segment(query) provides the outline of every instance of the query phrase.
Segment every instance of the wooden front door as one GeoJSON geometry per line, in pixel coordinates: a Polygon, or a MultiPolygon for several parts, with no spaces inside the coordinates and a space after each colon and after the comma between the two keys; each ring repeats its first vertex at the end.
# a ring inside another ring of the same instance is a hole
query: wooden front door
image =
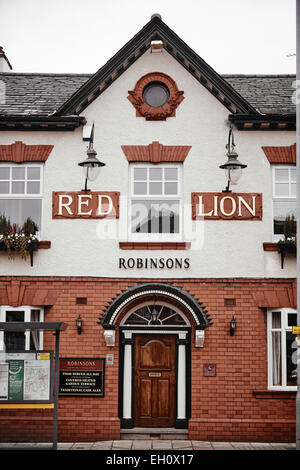
{"type": "Polygon", "coordinates": [[[166,336],[156,335],[136,335],[135,341],[135,426],[141,427],[170,427],[174,426],[175,388],[175,336],[170,335],[166,336]]]}

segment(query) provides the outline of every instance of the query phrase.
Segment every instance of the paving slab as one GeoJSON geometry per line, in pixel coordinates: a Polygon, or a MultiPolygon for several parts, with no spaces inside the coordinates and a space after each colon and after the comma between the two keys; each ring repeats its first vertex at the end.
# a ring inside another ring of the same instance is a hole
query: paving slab
{"type": "Polygon", "coordinates": [[[271,443],[259,443],[255,442],[253,443],[251,442],[250,444],[252,449],[255,450],[274,450],[270,444],[271,443]]]}
{"type": "Polygon", "coordinates": [[[231,442],[232,448],[238,450],[254,450],[251,448],[251,444],[248,442],[231,442]]]}
{"type": "Polygon", "coordinates": [[[74,443],[73,447],[72,445],[72,450],[91,450],[93,443],[89,442],[85,442],[81,443],[74,443]]]}
{"type": "Polygon", "coordinates": [[[113,442],[114,441],[98,441],[100,442],[95,442],[92,447],[91,450],[110,450],[112,446],[113,442]]]}
{"type": "Polygon", "coordinates": [[[272,443],[270,444],[272,448],[272,449],[281,450],[295,450],[296,448],[296,444],[288,443],[272,443]]]}
{"type": "Polygon", "coordinates": [[[232,447],[231,443],[225,442],[212,442],[211,444],[213,449],[216,450],[233,450],[233,445],[232,447]]]}
{"type": "Polygon", "coordinates": [[[132,440],[117,440],[119,441],[114,441],[113,440],[111,449],[114,450],[130,450],[132,446],[132,440]]]}
{"type": "Polygon", "coordinates": [[[213,450],[213,448],[210,442],[200,441],[196,441],[192,440],[191,442],[194,450],[213,450]]]}
{"type": "Polygon", "coordinates": [[[143,440],[137,439],[139,440],[133,440],[132,443],[132,449],[139,450],[151,450],[152,448],[152,440],[148,439],[149,440],[143,440]]]}
{"type": "Polygon", "coordinates": [[[75,443],[69,443],[61,442],[63,443],[58,443],[57,448],[59,450],[71,450],[74,444],[75,443]]]}
{"type": "Polygon", "coordinates": [[[153,450],[164,450],[172,449],[172,441],[170,440],[153,440],[152,447],[153,450]]]}
{"type": "Polygon", "coordinates": [[[172,447],[173,449],[182,450],[192,450],[193,448],[191,441],[187,440],[173,440],[172,443],[172,447]]]}

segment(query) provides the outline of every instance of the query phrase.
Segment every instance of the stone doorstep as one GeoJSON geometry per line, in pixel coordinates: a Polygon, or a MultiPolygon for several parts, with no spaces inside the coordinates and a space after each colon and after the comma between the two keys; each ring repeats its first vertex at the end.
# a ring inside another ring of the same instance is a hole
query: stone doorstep
{"type": "Polygon", "coordinates": [[[171,428],[133,428],[131,429],[125,429],[121,430],[120,436],[121,440],[129,440],[127,439],[138,440],[140,439],[145,440],[149,439],[172,440],[188,440],[188,430],[171,428]]]}

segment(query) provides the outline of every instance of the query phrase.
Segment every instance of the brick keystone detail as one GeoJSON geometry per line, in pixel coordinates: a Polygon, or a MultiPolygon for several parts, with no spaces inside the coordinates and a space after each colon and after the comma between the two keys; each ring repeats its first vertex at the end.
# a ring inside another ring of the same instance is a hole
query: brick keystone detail
{"type": "Polygon", "coordinates": [[[20,281],[16,280],[12,280],[6,287],[0,288],[0,305],[9,305],[13,307],[17,307],[22,305],[41,306],[51,306],[55,304],[62,291],[61,289],[44,288],[34,287],[29,287],[25,285],[20,281]]]}
{"type": "Polygon", "coordinates": [[[290,146],[263,146],[262,148],[270,164],[292,164],[296,165],[296,142],[290,146]]]}
{"type": "Polygon", "coordinates": [[[283,307],[297,309],[297,301],[296,286],[290,287],[282,287],[275,289],[258,289],[254,292],[251,293],[255,303],[260,308],[281,308],[283,307]]]}
{"type": "Polygon", "coordinates": [[[32,162],[45,162],[49,156],[54,146],[52,145],[27,145],[20,141],[16,141],[14,144],[8,145],[0,145],[0,161],[3,162],[4,161],[17,163],[32,162]]]}
{"type": "Polygon", "coordinates": [[[169,75],[159,72],[153,72],[145,75],[139,79],[135,86],[134,90],[128,91],[129,95],[127,97],[135,108],[137,117],[145,117],[146,120],[165,120],[169,117],[174,117],[176,114],[176,107],[184,100],[183,91],[179,91],[176,83],[169,75]],[[165,104],[159,107],[153,107],[148,105],[143,98],[143,92],[146,86],[152,82],[159,82],[166,86],[169,92],[169,99],[165,104]]]}
{"type": "Polygon", "coordinates": [[[157,140],[151,143],[153,144],[145,145],[122,145],[121,147],[129,163],[130,162],[149,162],[153,163],[170,162],[175,162],[180,163],[184,162],[192,146],[167,146],[160,144],[157,140]]]}

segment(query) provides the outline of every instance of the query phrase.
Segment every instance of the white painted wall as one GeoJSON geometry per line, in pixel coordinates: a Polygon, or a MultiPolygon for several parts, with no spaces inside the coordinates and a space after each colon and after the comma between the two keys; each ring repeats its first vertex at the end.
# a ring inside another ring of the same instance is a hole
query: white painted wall
{"type": "MultiPolygon", "coordinates": [[[[16,260],[10,261],[5,253],[0,253],[0,275],[47,275],[124,277],[296,277],[296,260],[286,258],[285,269],[281,270],[279,254],[263,252],[263,242],[272,242],[272,192],[271,169],[261,147],[271,145],[292,145],[296,138],[295,132],[277,131],[235,131],[236,148],[242,161],[248,165],[238,185],[233,188],[237,192],[263,192],[263,221],[203,221],[193,222],[199,233],[198,238],[203,242],[187,251],[127,251],[119,249],[119,240],[126,240],[126,234],[120,232],[121,221],[111,220],[105,221],[73,219],[69,220],[52,220],[52,191],[77,191],[83,188],[84,180],[81,168],[77,164],[85,157],[86,143],[82,141],[82,129],[72,132],[0,132],[0,144],[10,144],[18,140],[28,144],[53,144],[54,148],[44,168],[44,192],[42,240],[51,240],[52,246],[50,250],[40,250],[34,256],[34,266],[30,268],[29,261],[16,260]],[[118,264],[119,257],[146,258],[190,258],[190,268],[180,270],[160,269],[119,269],[118,264]],[[101,239],[104,230],[112,232],[109,238],[101,239]]],[[[97,191],[121,191],[122,204],[127,201],[129,167],[120,145],[147,145],[156,140],[165,145],[192,145],[191,150],[183,166],[183,199],[185,204],[190,204],[191,192],[220,192],[226,187],[224,172],[218,166],[225,162],[225,147],[228,137],[228,110],[219,102],[165,51],[161,54],[146,53],[82,113],[90,124],[95,123],[94,147],[100,157],[106,164],[97,180],[89,185],[91,189],[97,191]],[[140,76],[153,71],[159,71],[171,75],[178,85],[179,90],[184,90],[185,99],[176,110],[176,117],[160,122],[152,122],[136,116],[136,111],[127,98],[128,90],[132,90],[140,76]]],[[[127,212],[123,209],[120,216],[126,219],[127,212]]],[[[189,215],[185,227],[192,223],[189,215]]]]}

